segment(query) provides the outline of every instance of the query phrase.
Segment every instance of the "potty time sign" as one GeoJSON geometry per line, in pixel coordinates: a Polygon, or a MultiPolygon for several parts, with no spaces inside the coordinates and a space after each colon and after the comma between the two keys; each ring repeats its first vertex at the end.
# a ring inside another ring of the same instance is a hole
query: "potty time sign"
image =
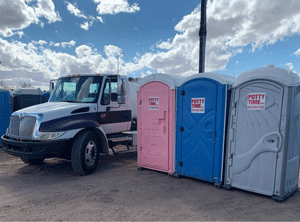
{"type": "Polygon", "coordinates": [[[265,110],[265,106],[266,100],[265,101],[266,95],[266,93],[249,93],[247,99],[247,109],[250,110],[265,110]]]}
{"type": "Polygon", "coordinates": [[[159,110],[159,97],[149,97],[148,102],[148,110],[159,110]]]}
{"type": "Polygon", "coordinates": [[[205,113],[205,98],[191,98],[191,113],[205,113]]]}

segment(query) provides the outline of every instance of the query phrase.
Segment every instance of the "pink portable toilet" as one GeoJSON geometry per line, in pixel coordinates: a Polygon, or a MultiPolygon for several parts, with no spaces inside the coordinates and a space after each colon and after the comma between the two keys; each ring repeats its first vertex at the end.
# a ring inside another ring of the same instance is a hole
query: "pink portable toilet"
{"type": "Polygon", "coordinates": [[[176,80],[168,74],[153,74],[144,78],[139,81],[139,91],[137,92],[138,104],[137,111],[138,109],[138,169],[146,168],[166,172],[170,174],[174,174],[174,134],[175,112],[175,94],[176,80]]]}

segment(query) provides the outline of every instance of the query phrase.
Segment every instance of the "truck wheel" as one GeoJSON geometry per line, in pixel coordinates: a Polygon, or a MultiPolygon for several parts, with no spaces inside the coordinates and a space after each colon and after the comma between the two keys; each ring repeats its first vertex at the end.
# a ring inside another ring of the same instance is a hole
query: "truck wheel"
{"type": "Polygon", "coordinates": [[[40,159],[30,159],[26,157],[20,157],[23,162],[30,165],[42,165],[44,161],[44,158],[40,159]]]}
{"type": "Polygon", "coordinates": [[[99,159],[99,145],[97,136],[92,132],[85,132],[77,137],[74,141],[72,149],[71,157],[73,170],[80,175],[87,175],[92,173],[95,169],[98,163],[99,159]]]}

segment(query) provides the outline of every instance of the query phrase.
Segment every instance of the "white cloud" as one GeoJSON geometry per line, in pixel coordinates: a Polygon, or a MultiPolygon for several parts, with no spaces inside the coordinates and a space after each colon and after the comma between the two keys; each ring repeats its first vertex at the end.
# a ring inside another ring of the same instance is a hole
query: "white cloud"
{"type": "Polygon", "coordinates": [[[89,56],[93,54],[93,51],[91,47],[86,45],[80,45],[82,46],[77,47],[75,51],[78,57],[82,58],[85,57],[89,56]]]}
{"type": "Polygon", "coordinates": [[[287,63],[284,65],[289,67],[289,69],[293,70],[294,67],[292,63],[287,63]]]}
{"type": "Polygon", "coordinates": [[[102,23],[104,23],[104,19],[100,16],[97,16],[97,19],[102,23]]]}
{"type": "Polygon", "coordinates": [[[76,41],[72,40],[68,42],[61,42],[61,45],[63,48],[70,47],[74,46],[76,43],[76,41]]]}
{"type": "Polygon", "coordinates": [[[65,1],[66,7],[69,12],[75,16],[79,18],[83,18],[86,21],[79,25],[79,27],[87,31],[88,31],[91,26],[92,26],[95,21],[101,21],[99,22],[104,23],[104,21],[102,17],[100,16],[88,16],[83,13],[78,7],[77,3],[75,3],[73,4],[67,1],[65,1]]]}
{"type": "Polygon", "coordinates": [[[109,14],[128,13],[134,13],[141,10],[137,3],[130,5],[127,0],[93,0],[94,2],[98,4],[96,9],[100,15],[109,14]]]}
{"type": "Polygon", "coordinates": [[[169,41],[157,43],[156,46],[158,48],[167,50],[171,49],[172,45],[170,42],[170,39],[167,40],[169,41]]]}
{"type": "Polygon", "coordinates": [[[67,9],[69,12],[77,17],[82,18],[87,18],[87,16],[82,12],[80,11],[82,10],[79,10],[77,5],[76,3],[74,4],[71,3],[66,1],[65,3],[67,4],[67,9]]]}
{"type": "MultiPolygon", "coordinates": [[[[75,40],[72,40],[68,42],[64,42],[56,43],[52,41],[50,41],[49,46],[51,46],[60,47],[60,46],[64,48],[68,47],[72,47],[75,46],[76,42],[75,40]]],[[[38,42],[42,41],[44,43],[42,44],[48,43],[42,40],[41,40],[38,42]]],[[[41,44],[40,42],[39,44],[41,44]]]]}
{"type": "MultiPolygon", "coordinates": [[[[284,39],[285,37],[300,34],[300,1],[290,0],[255,0],[251,1],[231,0],[223,0],[221,1],[208,1],[207,13],[208,17],[207,25],[208,31],[206,49],[206,71],[212,71],[224,69],[231,58],[235,55],[242,52],[245,46],[252,46],[252,51],[284,39]]],[[[1,67],[0,78],[7,75],[11,79],[17,79],[25,76],[38,82],[45,83],[51,78],[55,78],[62,73],[115,73],[117,69],[117,57],[123,51],[120,47],[112,45],[106,45],[100,54],[96,48],[89,45],[81,45],[74,47],[75,55],[55,51],[49,48],[36,49],[37,43],[27,44],[17,41],[9,42],[0,38],[0,55],[1,67]]],[[[153,70],[164,73],[187,75],[198,72],[199,40],[198,34],[199,30],[200,10],[199,5],[194,11],[187,15],[174,27],[176,35],[165,41],[157,41],[155,50],[135,57],[131,62],[124,62],[123,57],[119,57],[121,74],[140,72],[147,74],[153,70]]],[[[0,32],[3,33],[7,30],[13,33],[17,30],[22,29],[33,23],[38,23],[39,19],[34,14],[34,10],[23,2],[24,9],[33,10],[33,18],[26,17],[22,23],[7,23],[6,27],[0,20],[0,32]]],[[[76,42],[72,40],[68,42],[55,43],[50,41],[49,46],[66,47],[75,46],[76,42]]],[[[100,5],[108,1],[93,0],[100,5]]],[[[24,14],[22,10],[15,15],[20,17],[24,14]]],[[[286,66],[293,68],[293,63],[287,63],[286,66]]],[[[292,55],[300,55],[299,49],[292,55]]],[[[47,43],[39,42],[45,48],[47,43]]],[[[117,4],[119,1],[108,0],[117,4]]],[[[91,24],[87,21],[87,29],[91,24]]],[[[117,9],[111,11],[117,14],[117,9]]],[[[17,0],[12,0],[13,4],[17,0]]]]}
{"type": "Polygon", "coordinates": [[[88,31],[90,26],[89,22],[84,22],[84,23],[80,25],[80,29],[81,28],[85,30],[88,31]]]}
{"type": "MultiPolygon", "coordinates": [[[[117,59],[115,55],[120,51],[120,48],[110,45],[103,47],[106,54],[105,58],[93,47],[86,45],[81,45],[75,48],[76,55],[71,55],[67,53],[57,52],[48,48],[38,48],[34,45],[39,45],[39,42],[24,43],[17,41],[8,42],[8,41],[0,38],[0,61],[2,62],[0,68],[0,79],[3,79],[7,85],[13,85],[18,86],[21,79],[25,81],[34,83],[33,86],[47,88],[50,79],[57,78],[60,74],[87,73],[116,73],[117,69],[117,59]]],[[[74,46],[76,41],[72,40],[71,41],[59,43],[50,42],[49,46],[63,45],[68,46],[74,46]]],[[[120,66],[124,62],[120,56],[120,66]]],[[[125,69],[120,69],[124,75],[125,69]]],[[[41,39],[40,44],[45,43],[41,39]]]]}
{"type": "Polygon", "coordinates": [[[293,53],[293,55],[297,55],[296,56],[300,55],[300,47],[298,50],[293,53]]]}
{"type": "Polygon", "coordinates": [[[47,41],[43,40],[38,40],[40,41],[32,41],[31,43],[35,45],[43,45],[47,44],[47,41]]]}
{"type": "Polygon", "coordinates": [[[108,58],[109,57],[111,56],[112,57],[120,55],[122,53],[122,49],[116,46],[112,45],[108,45],[104,47],[104,52],[108,58]]]}
{"type": "Polygon", "coordinates": [[[48,23],[52,23],[57,21],[61,21],[62,20],[58,12],[56,11],[55,10],[55,6],[52,0],[37,0],[37,7],[34,8],[36,13],[37,17],[45,17],[48,21],[48,23]]]}
{"type": "MultiPolygon", "coordinates": [[[[252,45],[252,51],[267,45],[273,44],[278,41],[283,40],[285,37],[300,34],[300,1],[289,0],[285,1],[281,0],[266,0],[262,1],[258,0],[251,1],[231,0],[213,1],[209,0],[207,7],[207,27],[206,62],[205,71],[212,71],[224,69],[232,56],[242,52],[244,47],[248,45],[252,45]]],[[[198,6],[193,12],[186,16],[174,27],[178,33],[170,40],[164,42],[160,42],[155,46],[159,49],[165,49],[168,51],[154,53],[146,65],[150,68],[155,69],[159,72],[166,72],[185,75],[197,72],[199,51],[199,35],[200,7],[198,6]]],[[[300,49],[293,54],[300,55],[300,49]]]]}
{"type": "Polygon", "coordinates": [[[31,6],[28,5],[29,1],[21,0],[12,0],[8,1],[2,0],[0,3],[0,12],[1,16],[0,23],[0,36],[8,37],[18,33],[21,38],[24,33],[15,31],[24,29],[32,24],[37,24],[41,22],[39,18],[43,17],[47,19],[49,23],[59,21],[61,21],[61,17],[59,15],[55,10],[54,4],[53,4],[52,0],[37,0],[37,3],[35,5],[31,6]]]}

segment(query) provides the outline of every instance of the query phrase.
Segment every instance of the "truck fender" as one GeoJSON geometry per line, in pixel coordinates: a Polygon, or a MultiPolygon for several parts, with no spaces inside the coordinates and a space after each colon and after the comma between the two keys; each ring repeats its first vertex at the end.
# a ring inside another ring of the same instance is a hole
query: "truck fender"
{"type": "Polygon", "coordinates": [[[106,135],[102,127],[97,127],[99,128],[94,127],[92,128],[86,128],[78,132],[77,133],[74,137],[74,139],[80,134],[83,132],[90,131],[94,132],[98,137],[99,139],[98,141],[100,145],[100,153],[107,154],[105,155],[109,154],[109,147],[106,135]]]}
{"type": "Polygon", "coordinates": [[[101,153],[103,153],[107,155],[109,154],[109,147],[108,142],[105,131],[104,131],[102,127],[97,127],[99,128],[94,128],[94,132],[98,135],[101,149],[101,153]]]}

